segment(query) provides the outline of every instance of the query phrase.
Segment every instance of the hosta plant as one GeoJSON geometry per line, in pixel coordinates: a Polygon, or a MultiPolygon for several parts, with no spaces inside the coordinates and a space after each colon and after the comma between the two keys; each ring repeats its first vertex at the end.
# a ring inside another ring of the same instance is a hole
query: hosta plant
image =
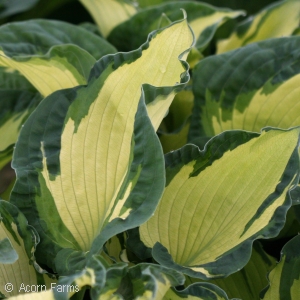
{"type": "MultiPolygon", "coordinates": [[[[204,299],[245,299],[295,300],[300,298],[300,236],[299,138],[300,134],[300,39],[299,34],[300,6],[297,0],[289,0],[273,3],[248,17],[243,10],[216,7],[196,1],[161,1],[82,0],[71,2],[85,12],[89,12],[95,23],[71,24],[67,22],[42,18],[4,23],[0,28],[0,194],[0,298],[17,299],[142,299],[149,300],[204,299]]],[[[24,11],[39,14],[39,0],[26,5],[15,3],[4,5],[2,18],[24,11]]]]}

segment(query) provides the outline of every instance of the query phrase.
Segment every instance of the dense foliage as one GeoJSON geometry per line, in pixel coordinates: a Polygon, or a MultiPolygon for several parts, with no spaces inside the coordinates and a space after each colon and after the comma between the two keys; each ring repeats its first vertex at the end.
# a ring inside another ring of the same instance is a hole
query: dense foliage
{"type": "Polygon", "coordinates": [[[33,0],[19,1],[11,0],[0,3],[0,194],[0,298],[19,299],[95,299],[162,300],[191,299],[300,300],[300,185],[299,141],[300,133],[300,0],[270,1],[227,1],[231,8],[221,8],[219,2],[144,0],[131,1],[119,0],[33,0]],[[76,19],[69,16],[72,9],[76,12],[76,19]]]}

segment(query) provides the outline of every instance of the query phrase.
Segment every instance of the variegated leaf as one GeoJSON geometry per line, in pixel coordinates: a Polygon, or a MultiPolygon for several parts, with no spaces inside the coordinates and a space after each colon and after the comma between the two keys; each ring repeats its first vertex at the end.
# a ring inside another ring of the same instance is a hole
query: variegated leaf
{"type": "Polygon", "coordinates": [[[188,287],[183,290],[170,289],[166,294],[163,299],[164,300],[178,300],[182,299],[191,300],[212,300],[210,299],[219,300],[229,300],[229,299],[226,293],[220,288],[210,283],[195,283],[188,286],[188,287]]]}
{"type": "Polygon", "coordinates": [[[165,114],[176,92],[181,90],[188,80],[187,65],[182,60],[187,57],[187,52],[193,41],[192,34],[184,18],[164,30],[160,30],[149,36],[149,41],[134,52],[106,56],[95,65],[92,71],[88,85],[56,92],[45,99],[30,117],[23,128],[15,150],[13,165],[17,173],[17,180],[10,200],[19,206],[43,238],[37,254],[51,266],[54,254],[64,247],[82,251],[88,251],[92,255],[101,251],[103,244],[110,238],[126,229],[135,227],[146,221],[152,214],[161,196],[164,186],[164,175],[162,150],[153,127],[157,128],[165,114]],[[150,120],[147,115],[146,102],[150,120]]]}
{"type": "Polygon", "coordinates": [[[120,50],[125,51],[129,51],[139,46],[146,38],[151,31],[155,30],[161,26],[162,14],[172,21],[180,19],[182,14],[179,9],[185,10],[187,14],[187,19],[194,33],[196,40],[196,46],[198,50],[202,51],[211,40],[217,28],[228,19],[237,17],[243,14],[243,11],[235,11],[223,8],[217,8],[204,3],[200,3],[189,1],[179,1],[171,3],[165,3],[142,10],[134,15],[129,19],[113,29],[107,39],[120,50]]]}
{"type": "Polygon", "coordinates": [[[33,20],[23,22],[11,23],[1,26],[0,31],[0,66],[8,67],[19,71],[30,81],[44,97],[57,90],[76,86],[80,84],[86,84],[91,69],[96,60],[106,54],[115,52],[115,48],[110,45],[103,39],[93,34],[81,27],[58,21],[42,20],[33,20]]]}
{"type": "MultiPolygon", "coordinates": [[[[225,278],[217,279],[213,279],[208,282],[212,283],[225,291],[229,298],[230,299],[239,299],[248,300],[259,299],[260,291],[268,284],[267,277],[268,272],[275,266],[275,259],[266,253],[259,242],[257,240],[253,245],[252,253],[251,257],[249,261],[245,267],[239,271],[225,278]]],[[[185,286],[187,286],[191,283],[199,282],[199,279],[188,277],[186,281],[185,286]]]]}
{"type": "Polygon", "coordinates": [[[11,189],[14,183],[15,173],[10,167],[12,158],[13,148],[19,134],[22,125],[31,113],[39,103],[42,98],[32,85],[18,72],[11,69],[0,67],[0,145],[0,195],[2,199],[8,200],[11,189]]]}
{"type": "Polygon", "coordinates": [[[136,8],[131,4],[126,1],[122,0],[79,0],[87,9],[94,19],[98,26],[101,33],[106,38],[114,27],[115,28],[119,24],[125,21],[129,18],[136,13],[136,8]]]}
{"type": "Polygon", "coordinates": [[[242,131],[229,131],[219,135],[210,140],[203,151],[193,145],[188,145],[165,156],[167,181],[165,191],[154,216],[140,227],[141,239],[147,247],[153,248],[153,258],[161,264],[180,271],[191,276],[204,279],[218,277],[224,277],[241,269],[249,261],[253,240],[260,238],[268,238],[276,236],[282,228],[285,222],[285,215],[292,203],[289,192],[299,182],[299,155],[298,151],[300,128],[287,131],[268,128],[260,134],[242,131]]]}
{"type": "MultiPolygon", "coordinates": [[[[13,205],[6,201],[0,200],[0,214],[1,218],[0,231],[0,241],[4,240],[9,242],[11,247],[10,251],[15,250],[14,257],[15,259],[0,263],[0,289],[1,293],[8,297],[29,292],[28,287],[32,286],[41,290],[50,288],[51,282],[55,282],[54,280],[50,280],[46,275],[39,274],[35,269],[42,269],[36,264],[34,254],[36,246],[39,241],[39,237],[33,227],[28,224],[26,219],[22,213],[13,205]]],[[[0,255],[2,256],[3,247],[0,247],[0,255]]]]}
{"type": "Polygon", "coordinates": [[[177,94],[174,99],[171,105],[167,115],[162,122],[158,131],[160,140],[165,154],[173,150],[178,149],[185,145],[187,142],[190,123],[190,119],[194,102],[194,98],[193,94],[191,90],[191,86],[189,85],[182,91],[177,94]]]}
{"type": "Polygon", "coordinates": [[[262,10],[256,15],[250,17],[237,26],[236,30],[229,38],[219,42],[218,45],[217,53],[223,53],[246,45],[251,43],[268,39],[292,35],[295,29],[299,28],[300,16],[300,6],[298,0],[286,0],[271,4],[262,10]]]}
{"type": "Polygon", "coordinates": [[[197,65],[193,71],[193,88],[195,99],[189,136],[190,141],[201,136],[213,136],[225,130],[240,129],[258,132],[265,126],[270,126],[282,128],[289,128],[300,124],[299,86],[300,74],[300,37],[273,39],[252,44],[234,51],[206,58],[197,65]]]}
{"type": "Polygon", "coordinates": [[[283,248],[281,254],[281,259],[277,266],[271,271],[268,277],[270,282],[269,286],[265,294],[261,299],[267,300],[271,300],[275,299],[282,300],[297,300],[300,296],[300,255],[299,251],[300,243],[300,236],[298,235],[288,242],[283,248]]]}

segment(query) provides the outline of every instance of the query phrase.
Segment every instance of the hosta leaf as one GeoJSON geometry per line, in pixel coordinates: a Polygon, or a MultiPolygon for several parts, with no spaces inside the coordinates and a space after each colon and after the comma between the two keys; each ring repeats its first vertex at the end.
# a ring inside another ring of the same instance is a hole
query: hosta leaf
{"type": "Polygon", "coordinates": [[[206,58],[197,65],[193,71],[193,89],[195,97],[195,104],[192,117],[190,135],[190,140],[203,135],[212,136],[226,130],[235,129],[241,129],[258,132],[265,126],[270,126],[282,128],[289,128],[300,124],[299,114],[300,110],[299,102],[300,58],[300,37],[291,37],[265,41],[249,45],[231,52],[206,58]]]}
{"type": "Polygon", "coordinates": [[[73,272],[73,274],[68,276],[61,277],[57,284],[54,291],[55,299],[58,300],[62,300],[67,299],[75,293],[80,291],[84,286],[89,286],[99,292],[104,286],[106,281],[106,271],[105,267],[100,260],[92,256],[85,268],[81,271],[73,272]],[[60,289],[64,286],[68,286],[73,288],[71,289],[60,289]]]}
{"type": "MultiPolygon", "coordinates": [[[[70,16],[70,8],[76,10],[78,6],[78,4],[71,4],[72,0],[54,0],[50,1],[40,0],[38,2],[33,9],[31,9],[28,11],[23,13],[18,16],[14,17],[13,20],[25,20],[41,18],[46,18],[46,19],[57,16],[60,20],[61,19],[73,20],[74,15],[70,16]],[[64,16],[59,16],[55,14],[62,10],[64,16]]],[[[80,20],[83,16],[80,14],[75,14],[80,18],[76,20],[80,20]]],[[[16,1],[18,0],[14,0],[12,1],[16,1]]]]}
{"type": "Polygon", "coordinates": [[[18,260],[18,254],[15,250],[11,244],[10,240],[6,237],[4,237],[0,242],[0,263],[3,264],[11,264],[18,260]]]}
{"type": "Polygon", "coordinates": [[[102,35],[106,38],[111,31],[111,30],[119,24],[126,20],[136,13],[136,8],[131,4],[126,1],[122,0],[109,0],[111,1],[103,0],[79,0],[87,9],[94,19],[98,26],[102,35]]]}
{"type": "Polygon", "coordinates": [[[12,145],[16,141],[21,125],[36,106],[42,98],[40,97],[35,89],[22,75],[15,71],[10,69],[0,67],[0,123],[0,170],[5,163],[1,161],[4,156],[4,151],[9,152],[8,147],[12,145]]]}
{"type": "Polygon", "coordinates": [[[101,251],[103,244],[111,237],[127,229],[138,226],[151,216],[164,189],[164,174],[162,149],[146,111],[144,100],[151,120],[156,128],[166,113],[174,94],[182,88],[188,79],[186,63],[181,62],[193,41],[192,35],[185,19],[163,30],[158,31],[149,36],[149,41],[136,51],[107,56],[97,62],[92,71],[88,85],[56,92],[43,100],[27,121],[22,130],[15,151],[13,165],[17,173],[17,180],[10,200],[20,207],[41,236],[41,246],[37,249],[39,255],[51,265],[54,254],[64,247],[87,252],[92,255],[101,251]]]}
{"type": "MultiPolygon", "coordinates": [[[[34,258],[35,247],[39,241],[39,238],[36,232],[32,226],[28,225],[27,221],[23,214],[13,205],[6,201],[0,200],[0,213],[1,217],[0,232],[0,240],[10,244],[10,247],[14,249],[13,258],[15,259],[7,260],[5,263],[1,262],[0,267],[0,279],[1,293],[7,297],[17,295],[17,294],[26,292],[25,287],[28,285],[35,285],[39,284],[46,287],[50,282],[45,275],[38,274],[33,265],[34,263],[36,265],[34,258]],[[8,283],[12,284],[12,291],[8,293],[5,289],[5,285],[8,283]]],[[[0,249],[1,256],[4,255],[2,246],[0,249]]]]}
{"type": "Polygon", "coordinates": [[[295,216],[299,223],[300,225],[300,205],[297,205],[293,207],[294,209],[295,216]]]}
{"type": "Polygon", "coordinates": [[[42,99],[39,94],[24,90],[0,90],[0,100],[1,98],[0,107],[0,169],[11,160],[12,156],[12,146],[16,141],[20,131],[22,125],[31,113],[42,99]]]}
{"type": "Polygon", "coordinates": [[[139,7],[143,8],[145,7],[157,5],[162,3],[170,1],[169,2],[174,1],[172,0],[137,0],[136,2],[138,3],[139,7]]]}
{"type": "Polygon", "coordinates": [[[126,241],[126,247],[129,251],[135,255],[137,261],[146,261],[152,257],[151,252],[152,248],[147,248],[144,244],[140,239],[139,228],[136,228],[128,230],[128,237],[126,241]]]}
{"type": "Polygon", "coordinates": [[[181,128],[177,131],[173,133],[164,133],[159,136],[161,144],[162,144],[164,153],[168,153],[169,152],[180,148],[187,144],[190,125],[190,117],[181,128]]]}
{"type": "Polygon", "coordinates": [[[73,44],[87,51],[98,61],[102,56],[113,53],[117,50],[104,39],[79,26],[76,26],[62,21],[38,19],[21,22],[8,23],[8,24],[1,26],[1,46],[4,52],[8,55],[23,55],[46,54],[52,47],[56,45],[73,44]]]}
{"type": "Polygon", "coordinates": [[[195,47],[194,46],[191,50],[187,60],[189,64],[191,69],[193,69],[198,62],[204,57],[202,53],[195,47]]]}
{"type": "Polygon", "coordinates": [[[88,22],[82,22],[84,23],[80,23],[79,26],[80,26],[96,35],[100,36],[101,38],[102,36],[96,24],[88,22]]]}
{"type": "Polygon", "coordinates": [[[73,292],[77,292],[86,286],[90,286],[91,299],[120,299],[118,298],[113,298],[113,294],[117,291],[123,279],[126,275],[128,269],[126,264],[122,263],[118,263],[111,265],[108,264],[102,256],[90,256],[88,260],[84,254],[70,249],[63,249],[56,258],[58,264],[68,265],[67,270],[66,268],[58,267],[59,273],[64,275],[58,282],[54,293],[58,300],[68,299],[70,295],[70,291],[66,290],[62,291],[60,286],[74,286],[73,292]]]}
{"type": "MultiPolygon", "coordinates": [[[[268,247],[268,243],[272,244],[279,240],[285,240],[285,242],[289,239],[290,239],[296,235],[300,232],[300,224],[298,223],[297,216],[297,211],[296,209],[297,205],[293,205],[289,210],[287,213],[286,217],[286,221],[284,226],[278,235],[270,240],[262,241],[264,246],[268,247]]],[[[294,188],[290,193],[290,195],[293,201],[293,194],[294,188]]],[[[278,256],[279,258],[279,253],[280,249],[278,249],[278,256]]],[[[280,248],[283,246],[282,244],[280,248]]]]}
{"type": "Polygon", "coordinates": [[[126,276],[123,277],[121,282],[118,288],[115,293],[115,296],[119,295],[122,299],[150,300],[160,300],[164,299],[164,296],[170,288],[170,287],[175,286],[182,285],[185,279],[183,275],[177,271],[160,266],[156,264],[141,263],[133,267],[128,268],[126,276]]]}
{"type": "Polygon", "coordinates": [[[0,4],[0,18],[4,18],[12,15],[26,11],[33,7],[39,0],[28,0],[24,1],[14,0],[2,0],[0,4]]]}
{"type": "Polygon", "coordinates": [[[298,36],[300,35],[300,24],[299,26],[293,33],[293,35],[298,36]]]}
{"type": "Polygon", "coordinates": [[[12,57],[7,56],[4,52],[0,50],[0,66],[10,67],[19,71],[28,79],[43,96],[46,96],[57,90],[76,86],[82,84],[86,84],[88,75],[91,68],[95,62],[95,59],[85,51],[74,45],[65,45],[52,47],[46,55],[37,56],[33,54],[30,60],[27,56],[24,61],[24,56],[12,57]]]}
{"type": "Polygon", "coordinates": [[[34,92],[36,92],[36,90],[30,83],[26,78],[17,71],[13,69],[9,68],[0,67],[0,90],[9,90],[13,89],[24,90],[34,92]]]}
{"type": "Polygon", "coordinates": [[[86,84],[90,70],[96,60],[106,54],[115,52],[114,48],[101,38],[93,34],[81,27],[58,21],[40,20],[31,20],[31,21],[12,23],[1,26],[0,31],[0,66],[10,67],[19,71],[37,88],[42,95],[46,96],[59,89],[71,87],[81,84],[86,84]]]}
{"type": "Polygon", "coordinates": [[[108,240],[105,245],[104,250],[105,254],[107,255],[110,262],[110,263],[115,262],[124,262],[128,263],[129,261],[127,256],[126,245],[126,239],[127,237],[125,232],[117,235],[108,240]]]}
{"type": "Polygon", "coordinates": [[[41,96],[37,92],[33,92],[25,90],[18,90],[16,89],[12,90],[0,89],[0,100],[1,98],[0,107],[0,193],[2,198],[8,200],[10,191],[15,177],[15,173],[10,166],[12,158],[13,148],[19,134],[22,125],[41,100],[41,96]]]}
{"type": "Polygon", "coordinates": [[[6,150],[0,152],[0,160],[1,164],[0,175],[0,181],[1,179],[0,186],[0,197],[3,199],[8,200],[6,196],[4,197],[3,198],[3,193],[5,194],[15,177],[15,173],[13,169],[12,171],[11,164],[11,159],[13,151],[13,146],[12,144],[10,148],[9,146],[6,150]]]}
{"type": "Polygon", "coordinates": [[[276,236],[284,225],[286,212],[291,205],[291,200],[287,192],[299,182],[299,161],[298,146],[300,129],[296,128],[288,131],[267,129],[260,134],[242,131],[233,131],[225,132],[210,140],[202,152],[194,145],[187,145],[179,150],[166,155],[166,177],[167,182],[164,194],[153,217],[140,227],[141,239],[147,247],[151,247],[154,259],[161,264],[178,270],[191,276],[203,279],[217,277],[226,276],[241,269],[249,260],[253,241],[258,238],[266,238],[276,236]]]}
{"type": "Polygon", "coordinates": [[[184,276],[178,272],[158,265],[144,263],[130,268],[125,264],[118,263],[108,266],[102,256],[91,256],[86,265],[81,271],[72,272],[73,274],[62,277],[56,284],[52,284],[52,288],[55,288],[54,293],[57,300],[62,300],[69,299],[69,297],[86,286],[90,286],[90,293],[91,299],[106,299],[114,300],[129,299],[158,300],[162,299],[168,289],[172,286],[184,284],[184,276]],[[70,288],[62,290],[62,286],[70,288]]]}
{"type": "Polygon", "coordinates": [[[11,158],[13,151],[13,145],[11,145],[11,146],[0,152],[1,169],[3,169],[6,165],[10,163],[11,158]]]}
{"type": "Polygon", "coordinates": [[[13,187],[15,180],[15,176],[16,178],[15,172],[11,167],[11,162],[8,162],[0,171],[0,198],[4,200],[9,200],[10,193],[13,187]]]}
{"type": "MultiPolygon", "coordinates": [[[[95,257],[91,257],[86,266],[81,271],[73,272],[73,274],[62,277],[58,282],[50,285],[52,290],[50,291],[25,295],[24,299],[45,299],[54,299],[54,294],[56,300],[63,300],[68,299],[77,292],[81,290],[86,286],[91,286],[90,294],[93,299],[113,300],[130,299],[156,300],[165,299],[164,296],[171,286],[175,286],[182,285],[184,281],[184,276],[178,272],[158,265],[144,263],[127,269],[126,264],[116,264],[109,266],[105,263],[104,259],[99,256],[95,257]],[[29,295],[33,296],[30,298],[29,295]]],[[[22,295],[18,297],[9,299],[23,299],[22,295]]]]}
{"type": "MultiPolygon", "coordinates": [[[[229,298],[248,300],[259,299],[259,296],[262,289],[268,284],[267,277],[268,272],[275,266],[275,259],[267,254],[263,249],[260,243],[255,242],[253,246],[252,254],[250,259],[246,266],[238,272],[232,274],[226,278],[210,280],[210,283],[214,284],[225,291],[229,298]]],[[[190,282],[193,283],[197,282],[199,280],[192,278],[188,278],[185,284],[187,286],[190,282]]]]}
{"type": "Polygon", "coordinates": [[[212,300],[210,299],[219,300],[229,300],[229,299],[224,291],[218,287],[212,284],[208,283],[195,283],[191,285],[190,285],[185,289],[181,291],[177,291],[176,289],[170,289],[166,294],[163,299],[164,300],[177,300],[181,299],[192,300],[199,300],[197,299],[206,300],[212,300]]]}
{"type": "Polygon", "coordinates": [[[250,17],[244,21],[237,27],[235,32],[227,39],[219,42],[218,47],[218,53],[222,53],[228,51],[244,46],[251,43],[267,39],[292,35],[293,31],[299,26],[300,18],[300,8],[298,0],[286,0],[269,5],[253,17],[250,17]]]}
{"type": "Polygon", "coordinates": [[[216,8],[206,4],[189,1],[177,1],[179,2],[165,3],[158,6],[148,8],[137,13],[128,20],[122,23],[114,29],[112,31],[108,37],[108,40],[120,50],[125,51],[129,51],[139,46],[146,38],[150,32],[157,29],[160,25],[162,14],[165,14],[171,21],[175,21],[181,18],[182,12],[181,14],[180,9],[184,9],[187,14],[187,19],[194,32],[196,39],[196,46],[200,51],[205,48],[212,38],[218,26],[224,22],[227,18],[235,18],[244,13],[241,11],[233,11],[229,9],[216,8]]]}
{"type": "Polygon", "coordinates": [[[192,88],[189,84],[185,89],[177,94],[176,95],[170,107],[167,115],[162,122],[160,128],[159,133],[172,133],[176,131],[185,124],[192,112],[194,97],[191,88],[192,88]]]}
{"type": "Polygon", "coordinates": [[[298,299],[300,296],[300,255],[299,251],[300,243],[300,236],[298,235],[288,242],[283,248],[281,254],[281,260],[275,268],[271,272],[268,277],[269,277],[270,285],[266,293],[263,298],[265,300],[271,300],[275,299],[282,300],[289,300],[298,299]]]}
{"type": "Polygon", "coordinates": [[[187,143],[189,127],[190,123],[190,118],[194,102],[194,97],[189,85],[184,90],[178,93],[175,97],[169,109],[168,115],[163,120],[158,131],[160,140],[164,151],[164,153],[170,152],[172,150],[179,149],[187,143]]]}
{"type": "Polygon", "coordinates": [[[133,290],[133,295],[132,299],[147,300],[160,300],[164,299],[164,296],[170,288],[170,287],[175,286],[182,285],[185,279],[182,274],[171,269],[166,268],[158,265],[148,264],[139,264],[136,266],[130,268],[128,272],[132,284],[133,290]]]}

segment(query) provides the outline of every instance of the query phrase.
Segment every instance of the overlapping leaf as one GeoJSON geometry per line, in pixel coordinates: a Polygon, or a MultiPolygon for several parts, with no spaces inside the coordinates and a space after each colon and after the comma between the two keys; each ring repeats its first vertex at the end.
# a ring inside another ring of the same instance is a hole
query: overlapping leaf
{"type": "MultiPolygon", "coordinates": [[[[128,273],[127,279],[130,282],[132,287],[131,292],[127,291],[127,297],[123,297],[126,299],[162,300],[169,289],[173,286],[183,285],[185,278],[182,274],[174,270],[170,269],[157,265],[143,263],[145,264],[139,264],[136,266],[129,268],[128,273]]],[[[120,290],[124,289],[121,283],[120,290]]]]}
{"type": "MultiPolygon", "coordinates": [[[[255,242],[253,246],[251,258],[245,267],[239,271],[233,274],[226,278],[209,280],[209,282],[219,287],[225,291],[230,299],[235,298],[239,299],[248,300],[259,299],[260,292],[268,283],[267,279],[267,275],[271,269],[275,266],[275,259],[267,254],[259,243],[255,242]]],[[[185,284],[187,287],[189,283],[194,283],[199,280],[192,278],[188,278],[185,284]]]]}
{"type": "Polygon", "coordinates": [[[10,193],[13,187],[15,180],[15,172],[11,167],[11,162],[8,162],[0,171],[0,198],[8,201],[10,196],[10,193]]]}
{"type": "Polygon", "coordinates": [[[289,300],[298,299],[300,296],[300,255],[299,251],[300,243],[300,236],[298,235],[291,240],[283,247],[282,252],[281,260],[275,268],[271,272],[268,277],[269,277],[270,285],[263,298],[261,299],[267,300],[271,300],[275,299],[282,300],[289,300]]]}
{"type": "Polygon", "coordinates": [[[106,241],[113,236],[129,228],[135,227],[146,221],[153,212],[161,196],[164,186],[163,154],[153,126],[157,128],[165,114],[176,92],[182,89],[188,79],[186,63],[181,62],[193,41],[192,34],[185,19],[165,29],[153,33],[141,48],[131,53],[106,56],[95,65],[92,71],[88,85],[56,92],[45,99],[30,117],[23,128],[15,150],[13,165],[17,173],[17,181],[13,191],[11,201],[19,206],[42,237],[42,241],[38,253],[49,265],[53,264],[53,255],[63,248],[69,248],[82,251],[90,250],[89,255],[99,252],[106,241]],[[145,101],[151,120],[147,116],[145,101]]]}
{"type": "Polygon", "coordinates": [[[234,11],[227,9],[216,8],[206,4],[189,1],[178,1],[180,2],[165,3],[158,6],[150,7],[135,14],[129,19],[113,29],[108,38],[111,43],[116,46],[118,50],[125,51],[129,51],[139,46],[146,38],[150,32],[159,28],[162,20],[162,13],[171,21],[175,21],[181,18],[181,14],[180,9],[184,9],[187,14],[187,18],[190,25],[194,32],[196,39],[196,46],[200,51],[205,48],[212,38],[219,25],[229,18],[235,18],[244,13],[241,11],[234,11]]]}
{"type": "Polygon", "coordinates": [[[10,191],[15,177],[14,171],[11,169],[10,165],[12,157],[13,148],[19,134],[22,125],[31,113],[39,103],[42,98],[32,85],[19,73],[5,68],[0,68],[0,146],[0,194],[2,198],[8,200],[10,191]]]}
{"type": "Polygon", "coordinates": [[[219,42],[217,52],[221,53],[235,49],[246,45],[255,42],[272,38],[276,38],[284,36],[290,36],[299,27],[300,17],[300,8],[298,0],[286,0],[272,4],[265,8],[253,17],[250,17],[244,21],[237,27],[235,32],[227,39],[219,42]]]}
{"type": "Polygon", "coordinates": [[[4,18],[18,13],[26,11],[33,7],[39,0],[28,0],[24,1],[12,0],[2,0],[0,4],[0,18],[4,18]]]}
{"type": "Polygon", "coordinates": [[[156,5],[161,4],[161,3],[169,1],[169,2],[173,0],[137,0],[137,2],[139,6],[139,7],[143,8],[156,5]]]}
{"type": "Polygon", "coordinates": [[[194,102],[194,97],[190,85],[182,91],[177,94],[174,99],[170,107],[168,114],[164,119],[158,131],[160,140],[164,151],[164,153],[170,152],[172,150],[179,149],[187,143],[190,123],[190,119],[194,102]]]}
{"type": "Polygon", "coordinates": [[[37,105],[41,99],[37,92],[31,84],[21,75],[17,72],[4,68],[0,68],[0,145],[0,170],[12,158],[10,157],[5,160],[5,152],[11,152],[11,147],[16,141],[21,126],[32,111],[37,105]]]}
{"type": "Polygon", "coordinates": [[[300,205],[297,205],[293,207],[294,209],[295,216],[299,224],[300,224],[300,205]]]}
{"type": "MultiPolygon", "coordinates": [[[[78,295],[85,291],[85,286],[90,286],[93,290],[94,293],[98,298],[101,290],[111,283],[114,279],[121,280],[121,276],[119,269],[121,269],[121,273],[125,266],[113,266],[110,270],[106,270],[105,266],[103,265],[101,260],[93,257],[87,265],[80,271],[74,272],[70,275],[61,277],[58,282],[52,282],[47,289],[42,287],[41,292],[29,291],[24,295],[18,295],[14,297],[8,298],[11,300],[31,300],[29,299],[38,300],[67,300],[76,294],[80,297],[76,299],[82,299],[82,295],[78,295]],[[110,278],[107,275],[109,271],[117,278],[110,278]]],[[[34,289],[35,285],[31,285],[34,289]]]]}
{"type": "Polygon", "coordinates": [[[118,262],[124,262],[129,263],[128,256],[127,258],[126,241],[127,237],[126,232],[123,232],[113,237],[109,240],[106,243],[104,247],[104,253],[101,254],[106,258],[109,263],[118,262]]]}
{"type": "Polygon", "coordinates": [[[113,28],[114,28],[119,24],[125,21],[129,18],[136,13],[136,8],[131,4],[123,0],[109,0],[111,1],[103,0],[79,0],[87,9],[94,19],[98,26],[103,36],[107,37],[113,28]]]}
{"type": "Polygon", "coordinates": [[[81,290],[86,286],[90,286],[91,290],[90,292],[92,299],[110,299],[110,297],[117,289],[122,279],[125,275],[126,271],[126,264],[118,264],[110,266],[107,265],[102,257],[92,257],[86,262],[86,266],[80,271],[75,271],[71,272],[68,276],[61,277],[54,291],[55,299],[58,300],[67,300],[73,295],[81,290]],[[72,287],[71,290],[62,289],[63,286],[72,287]]]}
{"type": "Polygon", "coordinates": [[[300,72],[300,37],[291,37],[270,40],[257,43],[226,53],[206,58],[198,64],[193,73],[193,89],[195,97],[195,104],[191,123],[190,140],[203,135],[212,136],[226,130],[235,129],[241,129],[258,132],[265,126],[272,126],[282,128],[289,128],[300,124],[299,88],[300,72]]]}
{"type": "Polygon", "coordinates": [[[35,248],[40,239],[32,226],[28,225],[27,221],[23,214],[13,205],[6,201],[0,200],[0,212],[1,216],[0,233],[1,246],[0,249],[0,256],[6,258],[5,262],[1,261],[0,266],[0,279],[1,293],[7,297],[21,294],[26,292],[26,286],[37,286],[38,283],[48,289],[51,282],[46,275],[43,276],[36,271],[33,264],[35,264],[34,255],[35,248]],[[11,284],[11,292],[5,291],[6,284],[11,284]]]}
{"type": "Polygon", "coordinates": [[[229,300],[226,293],[220,288],[210,283],[195,283],[188,286],[188,287],[183,290],[179,291],[175,289],[170,289],[165,295],[163,299],[164,300],[178,300],[182,299],[191,300],[212,300],[210,299],[219,300],[229,300]]]}
{"type": "MultiPolygon", "coordinates": [[[[168,290],[174,286],[182,285],[185,279],[182,273],[157,265],[144,263],[130,268],[124,263],[119,263],[111,265],[107,264],[103,257],[99,256],[91,256],[81,271],[75,269],[68,275],[64,276],[56,283],[52,283],[50,291],[39,293],[30,293],[25,299],[41,299],[42,296],[46,300],[50,299],[63,300],[67,300],[74,294],[82,292],[87,285],[90,290],[90,295],[91,299],[108,299],[112,300],[131,299],[158,300],[163,299],[168,290]],[[29,295],[33,296],[30,298],[29,295]]],[[[23,299],[21,296],[15,298],[18,299],[23,299]]]]}
{"type": "Polygon", "coordinates": [[[181,128],[180,128],[178,132],[170,133],[171,134],[165,133],[161,134],[160,136],[160,140],[163,147],[164,153],[167,153],[174,150],[178,149],[182,147],[187,143],[189,130],[190,124],[190,117],[181,128]]]}
{"type": "Polygon", "coordinates": [[[16,142],[18,136],[22,125],[41,100],[41,96],[37,93],[33,93],[25,90],[0,90],[0,133],[0,170],[7,163],[11,160],[12,149],[12,145],[16,142]]]}
{"type": "Polygon", "coordinates": [[[24,90],[34,92],[36,92],[36,90],[30,83],[26,78],[17,71],[10,68],[0,67],[0,90],[16,90],[14,89],[20,90],[24,90]]]}
{"type": "Polygon", "coordinates": [[[115,52],[115,48],[100,37],[95,35],[81,27],[58,21],[42,20],[33,20],[29,21],[8,24],[1,26],[0,33],[0,66],[10,67],[19,71],[32,83],[44,97],[59,89],[73,87],[82,84],[86,84],[90,71],[96,60],[106,54],[115,52]]]}
{"type": "Polygon", "coordinates": [[[187,145],[179,150],[166,155],[166,170],[167,182],[164,194],[153,217],[140,227],[141,239],[147,247],[153,248],[152,253],[155,260],[164,265],[181,271],[191,276],[205,279],[226,276],[241,269],[249,260],[253,241],[258,238],[276,236],[284,225],[286,212],[291,205],[291,200],[288,191],[298,183],[299,177],[299,156],[298,152],[299,128],[287,131],[270,129],[264,131],[260,134],[242,131],[233,131],[225,132],[210,140],[203,151],[193,145],[187,145]]]}
{"type": "Polygon", "coordinates": [[[3,238],[1,235],[2,240],[0,240],[0,263],[2,264],[6,264],[13,263],[18,259],[18,255],[17,253],[11,244],[9,239],[6,237],[3,238]]]}

